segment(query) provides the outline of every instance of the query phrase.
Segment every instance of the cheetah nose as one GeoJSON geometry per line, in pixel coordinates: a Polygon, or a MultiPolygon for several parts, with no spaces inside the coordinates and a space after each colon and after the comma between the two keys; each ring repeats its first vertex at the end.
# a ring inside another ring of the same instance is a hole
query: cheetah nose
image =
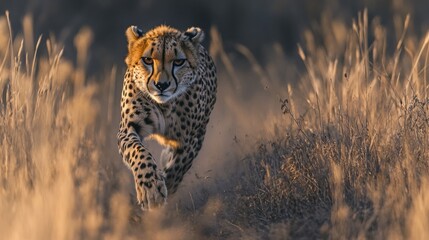
{"type": "Polygon", "coordinates": [[[156,88],[162,92],[163,91],[169,87],[170,86],[170,82],[166,81],[167,82],[159,82],[155,84],[156,88]]]}

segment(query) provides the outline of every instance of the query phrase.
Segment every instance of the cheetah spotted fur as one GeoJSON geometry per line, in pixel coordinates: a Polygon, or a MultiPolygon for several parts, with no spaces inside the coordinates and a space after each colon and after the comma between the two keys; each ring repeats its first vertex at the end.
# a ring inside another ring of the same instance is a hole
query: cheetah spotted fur
{"type": "Polygon", "coordinates": [[[209,118],[215,104],[217,83],[215,66],[207,51],[201,44],[205,36],[201,29],[193,27],[184,32],[165,26],[160,26],[153,29],[144,34],[139,28],[132,26],[125,31],[128,42],[128,54],[125,60],[127,67],[124,79],[121,101],[121,118],[119,131],[117,136],[119,151],[125,164],[129,167],[134,177],[137,199],[143,210],[153,209],[166,203],[168,194],[173,194],[177,189],[185,174],[190,168],[202,146],[209,118]],[[153,138],[165,147],[158,162],[143,144],[144,138],[153,138]]]}

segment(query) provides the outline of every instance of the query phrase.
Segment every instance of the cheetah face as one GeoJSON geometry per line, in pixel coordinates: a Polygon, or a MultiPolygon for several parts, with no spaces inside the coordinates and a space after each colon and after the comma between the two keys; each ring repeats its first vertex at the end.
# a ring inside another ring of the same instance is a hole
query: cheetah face
{"type": "Polygon", "coordinates": [[[150,31],[143,35],[141,31],[133,26],[127,30],[127,34],[129,45],[129,53],[126,59],[128,66],[133,68],[133,79],[139,90],[146,94],[155,101],[161,104],[169,101],[184,93],[195,80],[198,63],[197,62],[197,52],[203,37],[202,31],[198,28],[192,28],[183,33],[169,27],[162,26],[150,31]]]}

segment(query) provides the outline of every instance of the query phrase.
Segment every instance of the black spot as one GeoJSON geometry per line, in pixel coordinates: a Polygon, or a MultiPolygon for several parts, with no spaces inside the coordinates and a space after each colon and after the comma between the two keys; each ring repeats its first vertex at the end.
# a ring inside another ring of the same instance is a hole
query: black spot
{"type": "Polygon", "coordinates": [[[131,97],[134,95],[130,92],[129,94],[128,92],[128,96],[131,97]]]}
{"type": "Polygon", "coordinates": [[[192,164],[188,164],[187,166],[186,164],[185,171],[186,173],[190,168],[192,164]]]}
{"type": "Polygon", "coordinates": [[[137,176],[139,179],[143,177],[143,176],[144,175],[140,174],[137,176]]]}
{"type": "Polygon", "coordinates": [[[145,182],[144,184],[147,188],[151,188],[152,187],[152,183],[148,182],[145,182]]]}
{"type": "Polygon", "coordinates": [[[127,114],[129,114],[130,110],[131,109],[126,109],[125,112],[127,114]]]}
{"type": "Polygon", "coordinates": [[[141,163],[140,168],[141,169],[142,169],[146,168],[146,164],[145,163],[141,163]]]}
{"type": "Polygon", "coordinates": [[[139,133],[141,129],[141,125],[140,127],[137,123],[131,122],[128,123],[128,128],[132,127],[133,128],[134,128],[137,133],[139,133]]]}
{"type": "Polygon", "coordinates": [[[183,154],[184,151],[183,148],[178,148],[176,151],[177,154],[183,154]]]}
{"type": "Polygon", "coordinates": [[[149,125],[153,124],[153,120],[148,117],[144,119],[145,124],[149,125]]]}
{"type": "Polygon", "coordinates": [[[146,173],[145,176],[145,178],[149,178],[153,176],[153,172],[149,172],[151,173],[146,173]]]}
{"type": "Polygon", "coordinates": [[[158,190],[161,195],[161,196],[165,198],[165,196],[162,192],[161,189],[161,185],[160,187],[159,185],[158,190]]]}
{"type": "Polygon", "coordinates": [[[130,90],[134,88],[133,87],[132,84],[129,84],[128,87],[130,90]]]}

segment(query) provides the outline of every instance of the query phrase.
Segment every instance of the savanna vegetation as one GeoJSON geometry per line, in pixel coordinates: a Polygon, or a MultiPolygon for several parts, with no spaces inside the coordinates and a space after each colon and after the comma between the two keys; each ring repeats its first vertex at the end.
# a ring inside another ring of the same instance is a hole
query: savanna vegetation
{"type": "MultiPolygon", "coordinates": [[[[429,35],[410,33],[413,22],[409,15],[398,16],[395,27],[384,27],[378,17],[369,18],[367,11],[361,11],[349,22],[326,15],[317,30],[303,30],[297,49],[297,58],[288,57],[281,44],[273,44],[267,51],[269,58],[260,58],[244,45],[236,44],[233,51],[225,50],[222,33],[215,27],[208,29],[207,45],[218,66],[219,95],[202,152],[176,195],[170,197],[168,205],[158,211],[142,212],[135,202],[133,182],[116,149],[116,137],[123,66],[115,66],[102,73],[88,74],[90,47],[95,36],[91,28],[82,27],[73,39],[73,46],[57,42],[54,37],[34,36],[32,17],[24,17],[21,32],[13,32],[8,11],[0,17],[0,238],[9,239],[284,239],[290,238],[373,239],[426,239],[429,235],[429,108],[428,85],[429,35]],[[71,60],[63,56],[64,50],[75,51],[76,57],[71,60]]],[[[158,150],[156,144],[149,142],[153,149],[158,150]]]]}

